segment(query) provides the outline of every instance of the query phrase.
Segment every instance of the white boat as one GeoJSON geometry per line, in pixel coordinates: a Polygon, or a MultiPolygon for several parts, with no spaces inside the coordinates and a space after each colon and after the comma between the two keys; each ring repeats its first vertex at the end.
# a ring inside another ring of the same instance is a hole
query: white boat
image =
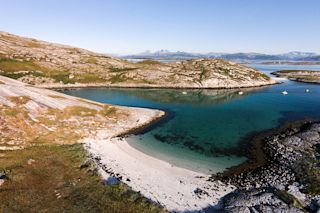
{"type": "Polygon", "coordinates": [[[243,92],[241,91],[238,92],[239,95],[243,95],[243,92]]]}
{"type": "Polygon", "coordinates": [[[283,91],[282,93],[283,95],[287,95],[289,93],[287,91],[283,91]]]}

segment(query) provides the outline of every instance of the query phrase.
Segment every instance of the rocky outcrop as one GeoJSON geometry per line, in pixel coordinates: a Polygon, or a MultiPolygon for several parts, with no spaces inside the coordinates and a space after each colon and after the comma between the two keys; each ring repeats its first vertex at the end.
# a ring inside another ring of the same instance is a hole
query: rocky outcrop
{"type": "Polygon", "coordinates": [[[149,60],[135,63],[78,48],[41,41],[33,39],[16,36],[5,32],[0,32],[0,74],[31,84],[46,87],[76,87],[99,86],[130,87],[159,87],[182,88],[228,88],[251,87],[276,83],[267,76],[252,68],[232,62],[219,59],[199,59],[168,63],[162,63],[149,60]]]}
{"type": "Polygon", "coordinates": [[[284,202],[281,197],[277,195],[273,190],[269,189],[265,189],[257,188],[259,189],[243,190],[238,190],[234,192],[227,195],[224,199],[224,209],[226,213],[236,213],[241,212],[245,213],[258,212],[273,212],[278,213],[282,212],[282,213],[286,212],[295,213],[300,213],[304,212],[300,209],[290,205],[284,202]]]}
{"type": "Polygon", "coordinates": [[[67,95],[54,91],[34,87],[6,77],[0,76],[0,81],[3,82],[0,86],[0,150],[14,150],[41,143],[66,144],[74,144],[84,138],[90,137],[94,138],[99,136],[101,128],[107,130],[103,133],[105,137],[114,137],[147,124],[154,120],[158,119],[164,115],[164,111],[156,110],[108,105],[67,95]]]}
{"type": "Polygon", "coordinates": [[[298,128],[296,127],[288,129],[278,134],[267,137],[264,142],[264,151],[267,157],[267,164],[254,170],[221,178],[225,183],[230,183],[238,187],[239,190],[225,197],[224,202],[224,208],[231,212],[244,211],[253,212],[257,211],[261,213],[261,209],[266,209],[272,212],[296,212],[304,209],[312,211],[319,210],[318,202],[320,197],[320,130],[320,123],[315,123],[311,124],[307,123],[298,128]]]}
{"type": "Polygon", "coordinates": [[[320,83],[320,71],[302,70],[283,70],[275,72],[271,73],[279,77],[285,77],[291,80],[296,81],[308,83],[320,83]]]}

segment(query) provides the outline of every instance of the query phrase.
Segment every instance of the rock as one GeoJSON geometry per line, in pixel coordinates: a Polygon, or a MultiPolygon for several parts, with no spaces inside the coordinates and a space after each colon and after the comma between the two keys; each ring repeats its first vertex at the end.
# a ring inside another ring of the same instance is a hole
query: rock
{"type": "Polygon", "coordinates": [[[303,203],[306,199],[306,195],[300,192],[299,188],[298,187],[294,185],[290,185],[289,187],[288,185],[288,191],[286,191],[301,201],[303,201],[303,203]]]}
{"type": "Polygon", "coordinates": [[[120,181],[118,180],[119,179],[113,176],[111,176],[106,179],[108,180],[105,180],[105,184],[110,185],[115,185],[120,183],[120,181]]]}
{"type": "Polygon", "coordinates": [[[284,185],[280,183],[281,184],[276,184],[275,187],[276,189],[281,190],[285,190],[285,186],[284,185]]]}
{"type": "Polygon", "coordinates": [[[318,198],[315,198],[314,202],[317,207],[320,208],[320,196],[316,197],[318,198]]]}
{"type": "Polygon", "coordinates": [[[27,163],[28,165],[32,165],[35,161],[34,159],[28,159],[27,163]]]}
{"type": "Polygon", "coordinates": [[[4,184],[5,180],[4,179],[0,179],[0,186],[4,184]]]}
{"type": "Polygon", "coordinates": [[[304,132],[300,134],[299,133],[299,137],[303,140],[308,141],[314,141],[319,142],[320,137],[318,132],[312,131],[306,131],[308,132],[304,132]]]}
{"type": "Polygon", "coordinates": [[[94,163],[93,160],[89,159],[88,159],[80,165],[80,169],[87,168],[91,167],[94,163]]]}
{"type": "Polygon", "coordinates": [[[311,206],[311,201],[316,197],[312,194],[304,194],[308,192],[308,183],[304,182],[302,183],[298,181],[308,172],[307,168],[311,169],[314,174],[319,174],[319,167],[317,167],[319,161],[320,139],[319,133],[320,127],[319,123],[302,125],[300,128],[295,127],[284,131],[274,136],[269,136],[264,143],[264,150],[268,159],[268,164],[255,170],[227,177],[221,180],[226,183],[230,183],[238,187],[239,191],[226,197],[225,202],[226,208],[235,212],[244,210],[247,206],[251,212],[257,211],[262,212],[267,209],[271,212],[298,212],[301,210],[286,205],[281,199],[293,199],[285,195],[288,193],[307,206],[311,206]],[[277,189],[285,194],[278,194],[283,198],[277,197],[274,192],[277,189]]]}
{"type": "Polygon", "coordinates": [[[0,172],[0,179],[5,179],[6,178],[6,174],[4,172],[0,172]]]}
{"type": "Polygon", "coordinates": [[[194,193],[198,195],[198,196],[205,195],[209,196],[208,192],[205,191],[205,190],[198,188],[197,187],[194,191],[194,193]]]}
{"type": "Polygon", "coordinates": [[[299,213],[303,211],[294,207],[290,206],[285,203],[280,199],[273,192],[269,187],[265,189],[239,190],[236,191],[227,195],[223,199],[223,208],[225,212],[294,212],[299,213]]]}

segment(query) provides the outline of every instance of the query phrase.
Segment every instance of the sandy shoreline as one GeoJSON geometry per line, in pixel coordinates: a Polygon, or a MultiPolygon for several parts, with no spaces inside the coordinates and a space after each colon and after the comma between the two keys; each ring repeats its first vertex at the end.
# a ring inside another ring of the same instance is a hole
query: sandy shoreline
{"type": "Polygon", "coordinates": [[[234,186],[224,184],[219,181],[208,181],[210,175],[208,175],[178,167],[175,167],[166,162],[145,154],[131,147],[124,138],[115,137],[117,138],[102,138],[96,139],[88,138],[83,141],[88,151],[92,154],[92,158],[95,159],[100,167],[103,178],[108,181],[115,177],[128,185],[134,190],[139,192],[146,197],[163,206],[170,211],[193,211],[218,207],[219,202],[222,197],[236,189],[234,186]]]}

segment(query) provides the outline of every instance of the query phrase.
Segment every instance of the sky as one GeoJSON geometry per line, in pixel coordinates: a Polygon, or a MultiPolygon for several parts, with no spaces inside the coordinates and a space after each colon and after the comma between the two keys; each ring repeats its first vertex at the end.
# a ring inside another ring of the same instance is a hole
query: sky
{"type": "Polygon", "coordinates": [[[303,51],[320,53],[320,0],[85,0],[0,0],[0,30],[23,36],[31,37],[52,42],[61,43],[84,48],[101,53],[122,54],[129,54],[143,52],[147,50],[154,51],[162,49],[173,51],[183,51],[203,53],[212,52],[226,52],[231,53],[240,52],[281,53],[292,51],[303,51]]]}

